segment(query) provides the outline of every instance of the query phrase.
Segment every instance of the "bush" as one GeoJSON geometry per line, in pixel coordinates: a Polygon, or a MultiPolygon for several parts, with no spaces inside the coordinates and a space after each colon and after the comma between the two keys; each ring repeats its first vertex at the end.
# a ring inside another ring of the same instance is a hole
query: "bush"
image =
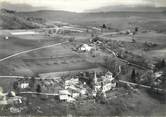
{"type": "Polygon", "coordinates": [[[74,36],[73,38],[69,38],[69,42],[74,42],[75,41],[74,36]]]}
{"type": "Polygon", "coordinates": [[[41,91],[41,87],[38,83],[36,90],[39,94],[41,91]]]}

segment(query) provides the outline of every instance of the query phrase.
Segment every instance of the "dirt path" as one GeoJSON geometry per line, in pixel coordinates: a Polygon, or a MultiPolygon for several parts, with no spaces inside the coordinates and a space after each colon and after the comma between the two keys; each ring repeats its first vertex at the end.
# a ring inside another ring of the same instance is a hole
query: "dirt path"
{"type": "Polygon", "coordinates": [[[2,78],[11,78],[14,79],[12,78],[20,79],[24,79],[26,77],[20,76],[0,76],[0,80],[2,78]]]}
{"type": "MultiPolygon", "coordinates": [[[[126,81],[122,80],[119,80],[120,83],[129,84],[127,85],[137,86],[148,89],[150,89],[153,87],[150,86],[139,84],[126,81]]],[[[157,90],[157,91],[166,93],[166,90],[158,88],[153,88],[155,90],[157,90]]]]}

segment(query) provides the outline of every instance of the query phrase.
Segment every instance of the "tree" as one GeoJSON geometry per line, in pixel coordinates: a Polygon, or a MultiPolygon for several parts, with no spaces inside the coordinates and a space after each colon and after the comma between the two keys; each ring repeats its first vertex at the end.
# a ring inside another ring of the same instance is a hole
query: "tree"
{"type": "Polygon", "coordinates": [[[104,57],[104,67],[109,70],[109,71],[113,73],[113,75],[116,75],[119,71],[119,65],[117,60],[115,59],[117,58],[113,58],[106,56],[108,57],[104,57]]]}
{"type": "Polygon", "coordinates": [[[166,66],[165,60],[163,59],[159,61],[156,65],[156,69],[160,69],[166,66]]]}
{"type": "Polygon", "coordinates": [[[107,103],[106,102],[106,100],[102,91],[98,90],[96,94],[96,99],[95,97],[96,102],[103,104],[107,103]]]}
{"type": "Polygon", "coordinates": [[[149,71],[146,76],[147,78],[147,82],[149,86],[152,86],[154,82],[155,77],[153,73],[153,71],[149,71]]]}
{"type": "Polygon", "coordinates": [[[38,83],[36,90],[39,94],[41,91],[41,87],[38,83]]]}
{"type": "Polygon", "coordinates": [[[106,28],[106,25],[104,23],[102,27],[103,28],[107,29],[106,28]]]}
{"type": "Polygon", "coordinates": [[[94,89],[94,79],[89,77],[89,79],[87,76],[86,80],[87,78],[87,85],[92,89],[94,89]]]}
{"type": "Polygon", "coordinates": [[[138,32],[138,27],[135,27],[135,32],[138,32]]]}
{"type": "Polygon", "coordinates": [[[133,69],[131,75],[131,81],[134,83],[136,83],[136,74],[135,69],[133,69]]]}
{"type": "Polygon", "coordinates": [[[48,33],[51,34],[52,34],[52,30],[49,30],[48,33]]]}
{"type": "Polygon", "coordinates": [[[13,84],[13,89],[16,90],[18,89],[18,82],[16,80],[13,84]]]}
{"type": "Polygon", "coordinates": [[[31,77],[30,82],[30,87],[33,88],[34,88],[35,82],[35,77],[31,77]]]}
{"type": "Polygon", "coordinates": [[[91,33],[91,37],[94,37],[94,33],[91,33]]]}
{"type": "Polygon", "coordinates": [[[165,60],[163,58],[161,62],[161,67],[165,67],[165,60]]]}
{"type": "Polygon", "coordinates": [[[70,37],[72,38],[69,38],[69,42],[74,42],[75,41],[74,37],[70,37]]]}

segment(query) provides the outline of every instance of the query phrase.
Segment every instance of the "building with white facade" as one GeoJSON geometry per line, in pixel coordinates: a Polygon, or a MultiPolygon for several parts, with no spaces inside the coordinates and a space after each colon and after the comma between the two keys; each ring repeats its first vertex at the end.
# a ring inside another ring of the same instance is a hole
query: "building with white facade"
{"type": "MultiPolygon", "coordinates": [[[[94,81],[95,87],[94,85],[95,89],[95,92],[100,91],[102,91],[104,93],[110,90],[111,90],[111,89],[116,87],[116,83],[114,78],[113,77],[111,72],[108,72],[105,74],[106,75],[101,77],[101,81],[98,81],[98,78],[97,78],[95,73],[94,81]]],[[[94,93],[93,95],[95,95],[94,93]]]]}
{"type": "Polygon", "coordinates": [[[78,49],[82,51],[89,52],[94,48],[92,47],[87,44],[82,44],[82,46],[78,49]]]}

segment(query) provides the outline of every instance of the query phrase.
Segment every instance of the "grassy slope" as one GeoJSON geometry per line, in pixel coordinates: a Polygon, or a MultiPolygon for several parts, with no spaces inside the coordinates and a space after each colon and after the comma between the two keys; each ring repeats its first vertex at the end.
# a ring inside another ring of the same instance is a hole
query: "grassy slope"
{"type": "Polygon", "coordinates": [[[0,13],[0,23],[3,28],[8,28],[12,29],[19,28],[34,28],[42,26],[41,24],[35,23],[31,21],[28,21],[25,19],[33,17],[34,18],[40,18],[45,20],[49,22],[52,21],[61,21],[70,23],[74,24],[87,25],[91,25],[98,26],[104,24],[102,23],[109,24],[110,24],[112,28],[120,29],[124,29],[128,28],[129,24],[129,23],[133,23],[145,29],[158,31],[159,32],[164,32],[165,30],[166,21],[165,18],[166,17],[165,13],[152,13],[154,12],[149,13],[129,12],[116,12],[96,13],[78,13],[62,11],[55,11],[45,10],[45,11],[25,12],[17,12],[14,14],[10,13],[0,13]],[[160,27],[163,26],[163,28],[160,27]]]}
{"type": "Polygon", "coordinates": [[[49,11],[45,11],[27,12],[21,12],[17,13],[18,16],[26,18],[29,17],[36,17],[34,16],[41,18],[46,19],[46,21],[61,21],[75,24],[86,25],[91,25],[98,26],[103,24],[103,23],[107,24],[111,24],[111,27],[118,29],[124,29],[128,28],[128,24],[133,22],[134,23],[146,29],[151,29],[163,32],[165,28],[164,28],[160,30],[157,30],[161,28],[160,26],[166,23],[165,17],[166,17],[164,13],[152,13],[154,12],[148,13],[130,12],[115,12],[97,13],[77,13],[62,11],[51,11],[47,10],[49,11]],[[160,17],[162,19],[157,19],[160,17]],[[160,23],[161,21],[159,20],[162,20],[162,23],[160,23]]]}
{"type": "Polygon", "coordinates": [[[2,27],[2,29],[29,29],[36,28],[44,26],[43,25],[32,22],[30,22],[26,20],[25,19],[15,15],[14,13],[9,13],[4,11],[0,11],[0,27],[2,27]]]}

